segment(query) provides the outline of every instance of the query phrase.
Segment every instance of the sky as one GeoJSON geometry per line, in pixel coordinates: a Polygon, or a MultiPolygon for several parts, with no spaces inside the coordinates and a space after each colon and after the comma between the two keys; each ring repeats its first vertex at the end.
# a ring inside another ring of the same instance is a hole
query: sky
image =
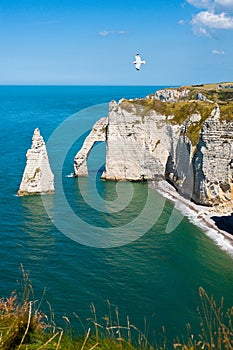
{"type": "Polygon", "coordinates": [[[0,85],[170,85],[181,85],[233,81],[233,0],[88,0],[0,0],[0,85]],[[147,61],[140,71],[136,71],[132,63],[137,52],[147,61]]]}

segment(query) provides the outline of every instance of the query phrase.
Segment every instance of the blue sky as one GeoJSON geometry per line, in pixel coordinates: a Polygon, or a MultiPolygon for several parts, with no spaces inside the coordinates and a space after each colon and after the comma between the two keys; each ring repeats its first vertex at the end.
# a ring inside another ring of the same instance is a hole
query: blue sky
{"type": "Polygon", "coordinates": [[[233,0],[120,0],[42,0],[38,1],[20,0],[0,0],[0,84],[49,84],[96,85],[178,85],[233,80],[233,0]],[[136,53],[140,53],[146,63],[138,73],[132,63],[136,53]]]}

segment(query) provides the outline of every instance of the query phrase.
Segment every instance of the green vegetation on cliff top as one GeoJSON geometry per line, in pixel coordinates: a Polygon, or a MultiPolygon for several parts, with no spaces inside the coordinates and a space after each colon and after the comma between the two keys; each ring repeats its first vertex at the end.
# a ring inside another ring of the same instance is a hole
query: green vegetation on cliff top
{"type": "Polygon", "coordinates": [[[122,107],[129,111],[133,111],[133,108],[136,109],[136,113],[141,116],[144,121],[145,116],[150,114],[151,111],[156,111],[158,114],[166,116],[169,123],[181,125],[187,123],[193,114],[201,114],[201,119],[199,122],[189,123],[186,133],[194,146],[198,141],[201,128],[203,124],[210,115],[216,104],[217,103],[220,109],[220,119],[229,122],[233,122],[233,83],[229,82],[223,82],[225,83],[205,84],[185,86],[174,88],[163,89],[166,90],[179,90],[177,91],[189,90],[189,94],[178,101],[174,102],[166,102],[155,99],[153,94],[145,98],[135,99],[129,101],[125,99],[122,103],[122,107]],[[206,100],[197,100],[197,93],[205,96],[206,100]]]}
{"type": "Polygon", "coordinates": [[[186,86],[180,89],[185,88],[190,89],[190,96],[191,98],[195,98],[196,93],[200,93],[207,97],[208,99],[221,105],[224,104],[228,104],[232,102],[233,102],[233,82],[222,82],[224,83],[205,84],[186,86]]]}

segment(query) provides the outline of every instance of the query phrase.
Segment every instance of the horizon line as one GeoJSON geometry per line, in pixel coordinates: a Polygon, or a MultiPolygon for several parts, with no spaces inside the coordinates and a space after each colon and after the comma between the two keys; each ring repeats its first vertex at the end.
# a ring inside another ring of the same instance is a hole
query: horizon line
{"type": "Polygon", "coordinates": [[[61,84],[52,84],[54,83],[48,84],[44,83],[40,84],[36,84],[30,83],[26,84],[22,83],[23,84],[19,83],[13,84],[15,83],[9,84],[1,84],[0,82],[0,86],[149,86],[166,85],[172,85],[170,84],[145,84],[141,85],[129,84],[61,84]]]}

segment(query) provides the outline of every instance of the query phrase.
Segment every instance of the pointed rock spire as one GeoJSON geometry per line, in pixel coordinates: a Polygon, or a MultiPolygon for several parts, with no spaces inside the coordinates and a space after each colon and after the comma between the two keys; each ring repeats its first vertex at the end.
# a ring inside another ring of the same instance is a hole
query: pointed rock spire
{"type": "Polygon", "coordinates": [[[26,156],[27,160],[26,165],[23,176],[18,193],[19,196],[26,195],[35,194],[54,193],[54,176],[51,170],[48,157],[45,143],[43,138],[40,133],[40,129],[36,128],[33,135],[32,140],[32,146],[27,152],[26,156]]]}

